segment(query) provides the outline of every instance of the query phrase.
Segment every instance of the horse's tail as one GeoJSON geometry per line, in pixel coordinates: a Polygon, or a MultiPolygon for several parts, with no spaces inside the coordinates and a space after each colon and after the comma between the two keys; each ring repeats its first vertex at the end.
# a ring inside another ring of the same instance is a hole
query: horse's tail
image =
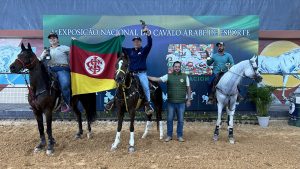
{"type": "Polygon", "coordinates": [[[156,114],[157,130],[158,132],[159,130],[159,121],[163,120],[162,119],[162,113],[163,99],[163,95],[162,90],[158,82],[155,82],[151,81],[152,85],[155,87],[154,94],[154,99],[151,101],[153,101],[156,114]]]}
{"type": "Polygon", "coordinates": [[[88,122],[93,122],[96,118],[96,94],[94,93],[90,93],[88,94],[84,94],[78,95],[79,97],[79,99],[82,104],[84,108],[86,113],[86,117],[88,122]]]}

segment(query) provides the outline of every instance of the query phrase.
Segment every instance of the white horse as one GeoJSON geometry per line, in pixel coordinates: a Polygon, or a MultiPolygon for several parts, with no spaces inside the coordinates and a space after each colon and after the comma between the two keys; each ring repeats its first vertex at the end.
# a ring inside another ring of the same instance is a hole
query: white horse
{"type": "Polygon", "coordinates": [[[217,141],[219,136],[219,130],[221,122],[222,111],[225,106],[226,106],[226,108],[227,114],[229,118],[228,125],[228,137],[230,144],[234,144],[235,141],[233,135],[233,117],[235,112],[237,96],[238,96],[238,91],[237,87],[240,82],[244,76],[245,77],[252,78],[258,81],[259,81],[263,80],[257,69],[257,63],[256,65],[257,56],[253,56],[250,60],[245,60],[231,67],[223,76],[218,83],[216,87],[216,93],[218,112],[218,116],[214,133],[214,138],[213,136],[214,141],[217,141]]]}
{"type": "Polygon", "coordinates": [[[300,80],[300,76],[298,72],[300,69],[300,48],[297,48],[290,51],[284,53],[276,57],[272,57],[259,55],[258,58],[258,71],[262,73],[281,74],[283,77],[283,82],[282,97],[286,100],[285,92],[288,79],[289,76],[291,75],[300,80]]]}

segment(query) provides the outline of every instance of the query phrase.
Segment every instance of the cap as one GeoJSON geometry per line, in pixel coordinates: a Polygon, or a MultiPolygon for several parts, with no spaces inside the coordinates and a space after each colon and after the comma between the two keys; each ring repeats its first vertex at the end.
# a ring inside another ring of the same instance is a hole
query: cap
{"type": "Polygon", "coordinates": [[[50,37],[56,37],[58,40],[58,35],[54,32],[50,32],[48,36],[48,40],[50,37]]]}
{"type": "Polygon", "coordinates": [[[224,42],[220,42],[216,43],[217,48],[220,44],[221,45],[225,46],[224,42]]]}
{"type": "Polygon", "coordinates": [[[133,41],[137,40],[141,41],[143,40],[139,37],[135,37],[131,40],[133,41]]]}

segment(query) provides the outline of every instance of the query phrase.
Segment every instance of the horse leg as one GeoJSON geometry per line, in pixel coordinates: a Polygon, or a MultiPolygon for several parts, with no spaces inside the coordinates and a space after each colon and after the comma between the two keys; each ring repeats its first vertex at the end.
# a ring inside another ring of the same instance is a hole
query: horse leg
{"type": "Polygon", "coordinates": [[[162,114],[162,110],[160,108],[157,112],[157,121],[159,126],[160,140],[162,140],[164,135],[163,130],[162,114]]]}
{"type": "Polygon", "coordinates": [[[124,113],[125,111],[119,109],[118,116],[118,124],[117,131],[114,143],[112,144],[111,151],[112,151],[116,150],[120,142],[120,138],[122,126],[123,119],[124,117],[124,113]]]}
{"type": "Polygon", "coordinates": [[[227,108],[227,113],[229,117],[228,126],[228,139],[231,144],[234,144],[235,142],[235,140],[233,134],[233,118],[235,111],[236,106],[235,101],[234,102],[233,100],[234,104],[231,104],[229,108],[227,108]]]}
{"type": "Polygon", "coordinates": [[[46,142],[44,130],[43,120],[43,116],[42,112],[38,111],[35,111],[34,115],[35,114],[38,125],[38,128],[40,136],[40,143],[36,146],[35,147],[34,152],[38,152],[42,150],[43,150],[46,145],[46,142]]]}
{"type": "Polygon", "coordinates": [[[284,75],[283,77],[283,81],[282,94],[283,99],[286,100],[287,98],[285,96],[286,85],[288,80],[289,75],[284,75]]]}
{"type": "Polygon", "coordinates": [[[152,114],[148,114],[150,115],[147,115],[147,120],[145,128],[144,133],[142,136],[143,139],[147,137],[150,127],[151,129],[151,124],[152,114]]]}
{"type": "Polygon", "coordinates": [[[231,144],[234,144],[235,142],[235,140],[233,134],[233,120],[234,110],[232,111],[228,109],[227,112],[228,110],[229,118],[228,133],[228,139],[231,144]]]}
{"type": "Polygon", "coordinates": [[[129,153],[133,153],[135,151],[134,142],[134,126],[135,114],[135,110],[134,110],[130,112],[130,135],[129,146],[128,151],[129,153]]]}
{"type": "Polygon", "coordinates": [[[76,115],[78,124],[78,131],[75,136],[75,140],[76,139],[82,138],[81,137],[83,133],[82,124],[82,118],[81,113],[78,108],[78,106],[77,108],[78,103],[77,101],[73,101],[72,107],[76,115]]]}
{"type": "Polygon", "coordinates": [[[221,121],[221,119],[223,107],[222,103],[218,102],[217,104],[218,108],[218,116],[215,129],[214,134],[213,140],[216,141],[218,140],[219,136],[219,132],[221,121]]]}
{"type": "Polygon", "coordinates": [[[87,134],[87,138],[90,139],[92,138],[91,123],[91,122],[89,119],[87,122],[88,133],[87,134]]]}
{"type": "Polygon", "coordinates": [[[55,140],[52,135],[52,110],[47,110],[46,113],[46,117],[47,129],[48,141],[48,145],[46,153],[48,155],[52,155],[54,151],[54,148],[55,140]]]}

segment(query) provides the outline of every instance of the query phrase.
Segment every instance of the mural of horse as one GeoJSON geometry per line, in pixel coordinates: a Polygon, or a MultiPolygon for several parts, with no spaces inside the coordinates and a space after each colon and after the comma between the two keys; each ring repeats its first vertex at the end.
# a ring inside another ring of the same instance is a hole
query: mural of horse
{"type": "Polygon", "coordinates": [[[282,96],[286,101],[287,97],[285,95],[286,86],[289,76],[291,75],[300,80],[300,76],[298,72],[300,69],[300,48],[297,48],[290,51],[284,53],[276,57],[272,57],[259,55],[258,58],[258,70],[260,73],[281,74],[283,77],[283,81],[282,96]]]}

